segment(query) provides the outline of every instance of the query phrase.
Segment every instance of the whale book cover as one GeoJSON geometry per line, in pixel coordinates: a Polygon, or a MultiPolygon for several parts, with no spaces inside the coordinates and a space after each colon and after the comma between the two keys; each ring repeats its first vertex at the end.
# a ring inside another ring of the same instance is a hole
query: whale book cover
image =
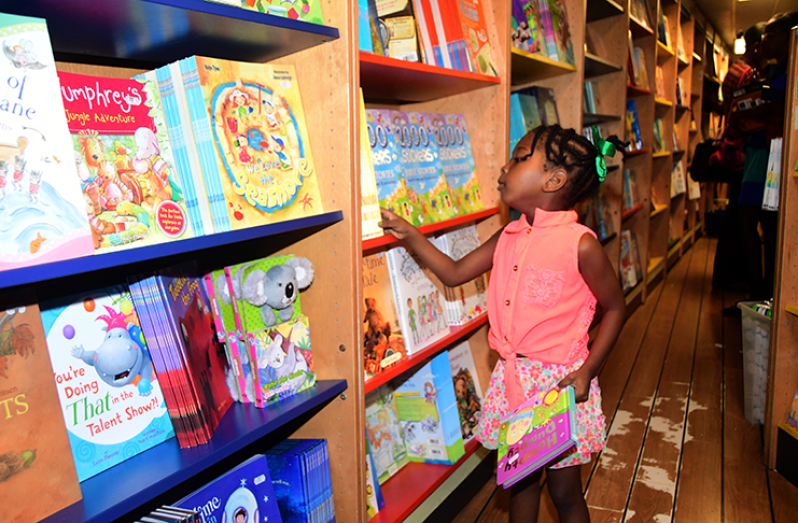
{"type": "Polygon", "coordinates": [[[63,106],[59,92],[59,83],[45,20],[0,13],[0,44],[3,52],[0,63],[0,271],[93,254],[92,241],[63,106]]]}
{"type": "Polygon", "coordinates": [[[83,481],[164,441],[175,436],[158,377],[155,373],[149,351],[127,286],[114,286],[70,297],[43,302],[41,316],[53,370],[55,383],[79,479],[83,481]]]}

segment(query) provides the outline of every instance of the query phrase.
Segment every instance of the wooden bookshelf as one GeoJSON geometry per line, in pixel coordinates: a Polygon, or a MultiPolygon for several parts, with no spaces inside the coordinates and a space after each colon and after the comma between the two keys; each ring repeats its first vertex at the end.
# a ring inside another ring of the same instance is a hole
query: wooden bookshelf
{"type": "Polygon", "coordinates": [[[521,85],[540,80],[573,73],[577,71],[577,67],[569,64],[553,60],[547,57],[527,52],[517,48],[513,47],[511,51],[512,66],[513,70],[512,81],[513,85],[521,85]]]}
{"type": "Polygon", "coordinates": [[[586,20],[588,23],[598,21],[609,17],[620,16],[624,14],[624,8],[619,4],[611,0],[589,0],[587,4],[586,20]]]}
{"type": "Polygon", "coordinates": [[[585,53],[584,71],[585,79],[589,79],[604,75],[623,71],[623,67],[619,65],[601,58],[588,52],[585,53]]]}
{"type": "Polygon", "coordinates": [[[652,158],[656,159],[660,159],[670,157],[671,153],[670,151],[661,151],[652,154],[652,158]]]}
{"type": "Polygon", "coordinates": [[[627,97],[631,98],[636,97],[649,95],[653,94],[651,90],[631,85],[627,85],[627,97]]]}
{"type": "Polygon", "coordinates": [[[672,107],[674,103],[670,101],[662,98],[655,98],[655,104],[659,106],[668,107],[672,107]]]}
{"type": "Polygon", "coordinates": [[[639,205],[636,205],[630,209],[624,211],[622,215],[622,221],[625,221],[629,219],[633,216],[644,207],[643,206],[642,204],[637,204],[639,205]]]}

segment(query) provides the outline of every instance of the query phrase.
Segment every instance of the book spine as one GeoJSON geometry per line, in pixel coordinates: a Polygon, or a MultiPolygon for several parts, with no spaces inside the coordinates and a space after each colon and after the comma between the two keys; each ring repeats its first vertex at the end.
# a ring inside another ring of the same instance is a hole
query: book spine
{"type": "MultiPolygon", "coordinates": [[[[429,7],[437,36],[437,43],[435,46],[436,53],[440,57],[442,66],[451,69],[455,68],[451,57],[448,52],[448,48],[443,18],[443,13],[439,4],[441,0],[431,0],[422,3],[429,7]]],[[[427,19],[429,22],[429,15],[427,19]]]]}
{"type": "Polygon", "coordinates": [[[418,34],[421,45],[423,62],[429,65],[441,65],[435,61],[431,32],[427,23],[426,14],[423,6],[421,0],[413,0],[413,6],[418,34]]]}
{"type": "Polygon", "coordinates": [[[559,56],[557,50],[557,46],[551,14],[547,0],[538,0],[538,6],[544,32],[544,38],[547,55],[551,60],[559,61],[559,56]]]}

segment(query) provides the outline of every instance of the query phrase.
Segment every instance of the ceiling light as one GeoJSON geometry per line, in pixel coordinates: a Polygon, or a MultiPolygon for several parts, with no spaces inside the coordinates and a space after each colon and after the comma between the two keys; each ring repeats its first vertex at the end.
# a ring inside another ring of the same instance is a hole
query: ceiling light
{"type": "Polygon", "coordinates": [[[744,39],[742,38],[737,38],[734,42],[734,54],[737,55],[742,55],[745,53],[746,49],[746,43],[744,39]]]}

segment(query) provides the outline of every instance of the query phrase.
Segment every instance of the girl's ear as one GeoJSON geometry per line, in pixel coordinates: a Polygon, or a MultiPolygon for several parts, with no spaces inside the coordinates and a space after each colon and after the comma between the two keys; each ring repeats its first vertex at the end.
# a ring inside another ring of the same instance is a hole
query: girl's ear
{"type": "Polygon", "coordinates": [[[567,172],[563,168],[558,168],[546,174],[547,175],[543,184],[543,191],[550,193],[556,192],[563,188],[567,182],[568,178],[567,172]]]}

